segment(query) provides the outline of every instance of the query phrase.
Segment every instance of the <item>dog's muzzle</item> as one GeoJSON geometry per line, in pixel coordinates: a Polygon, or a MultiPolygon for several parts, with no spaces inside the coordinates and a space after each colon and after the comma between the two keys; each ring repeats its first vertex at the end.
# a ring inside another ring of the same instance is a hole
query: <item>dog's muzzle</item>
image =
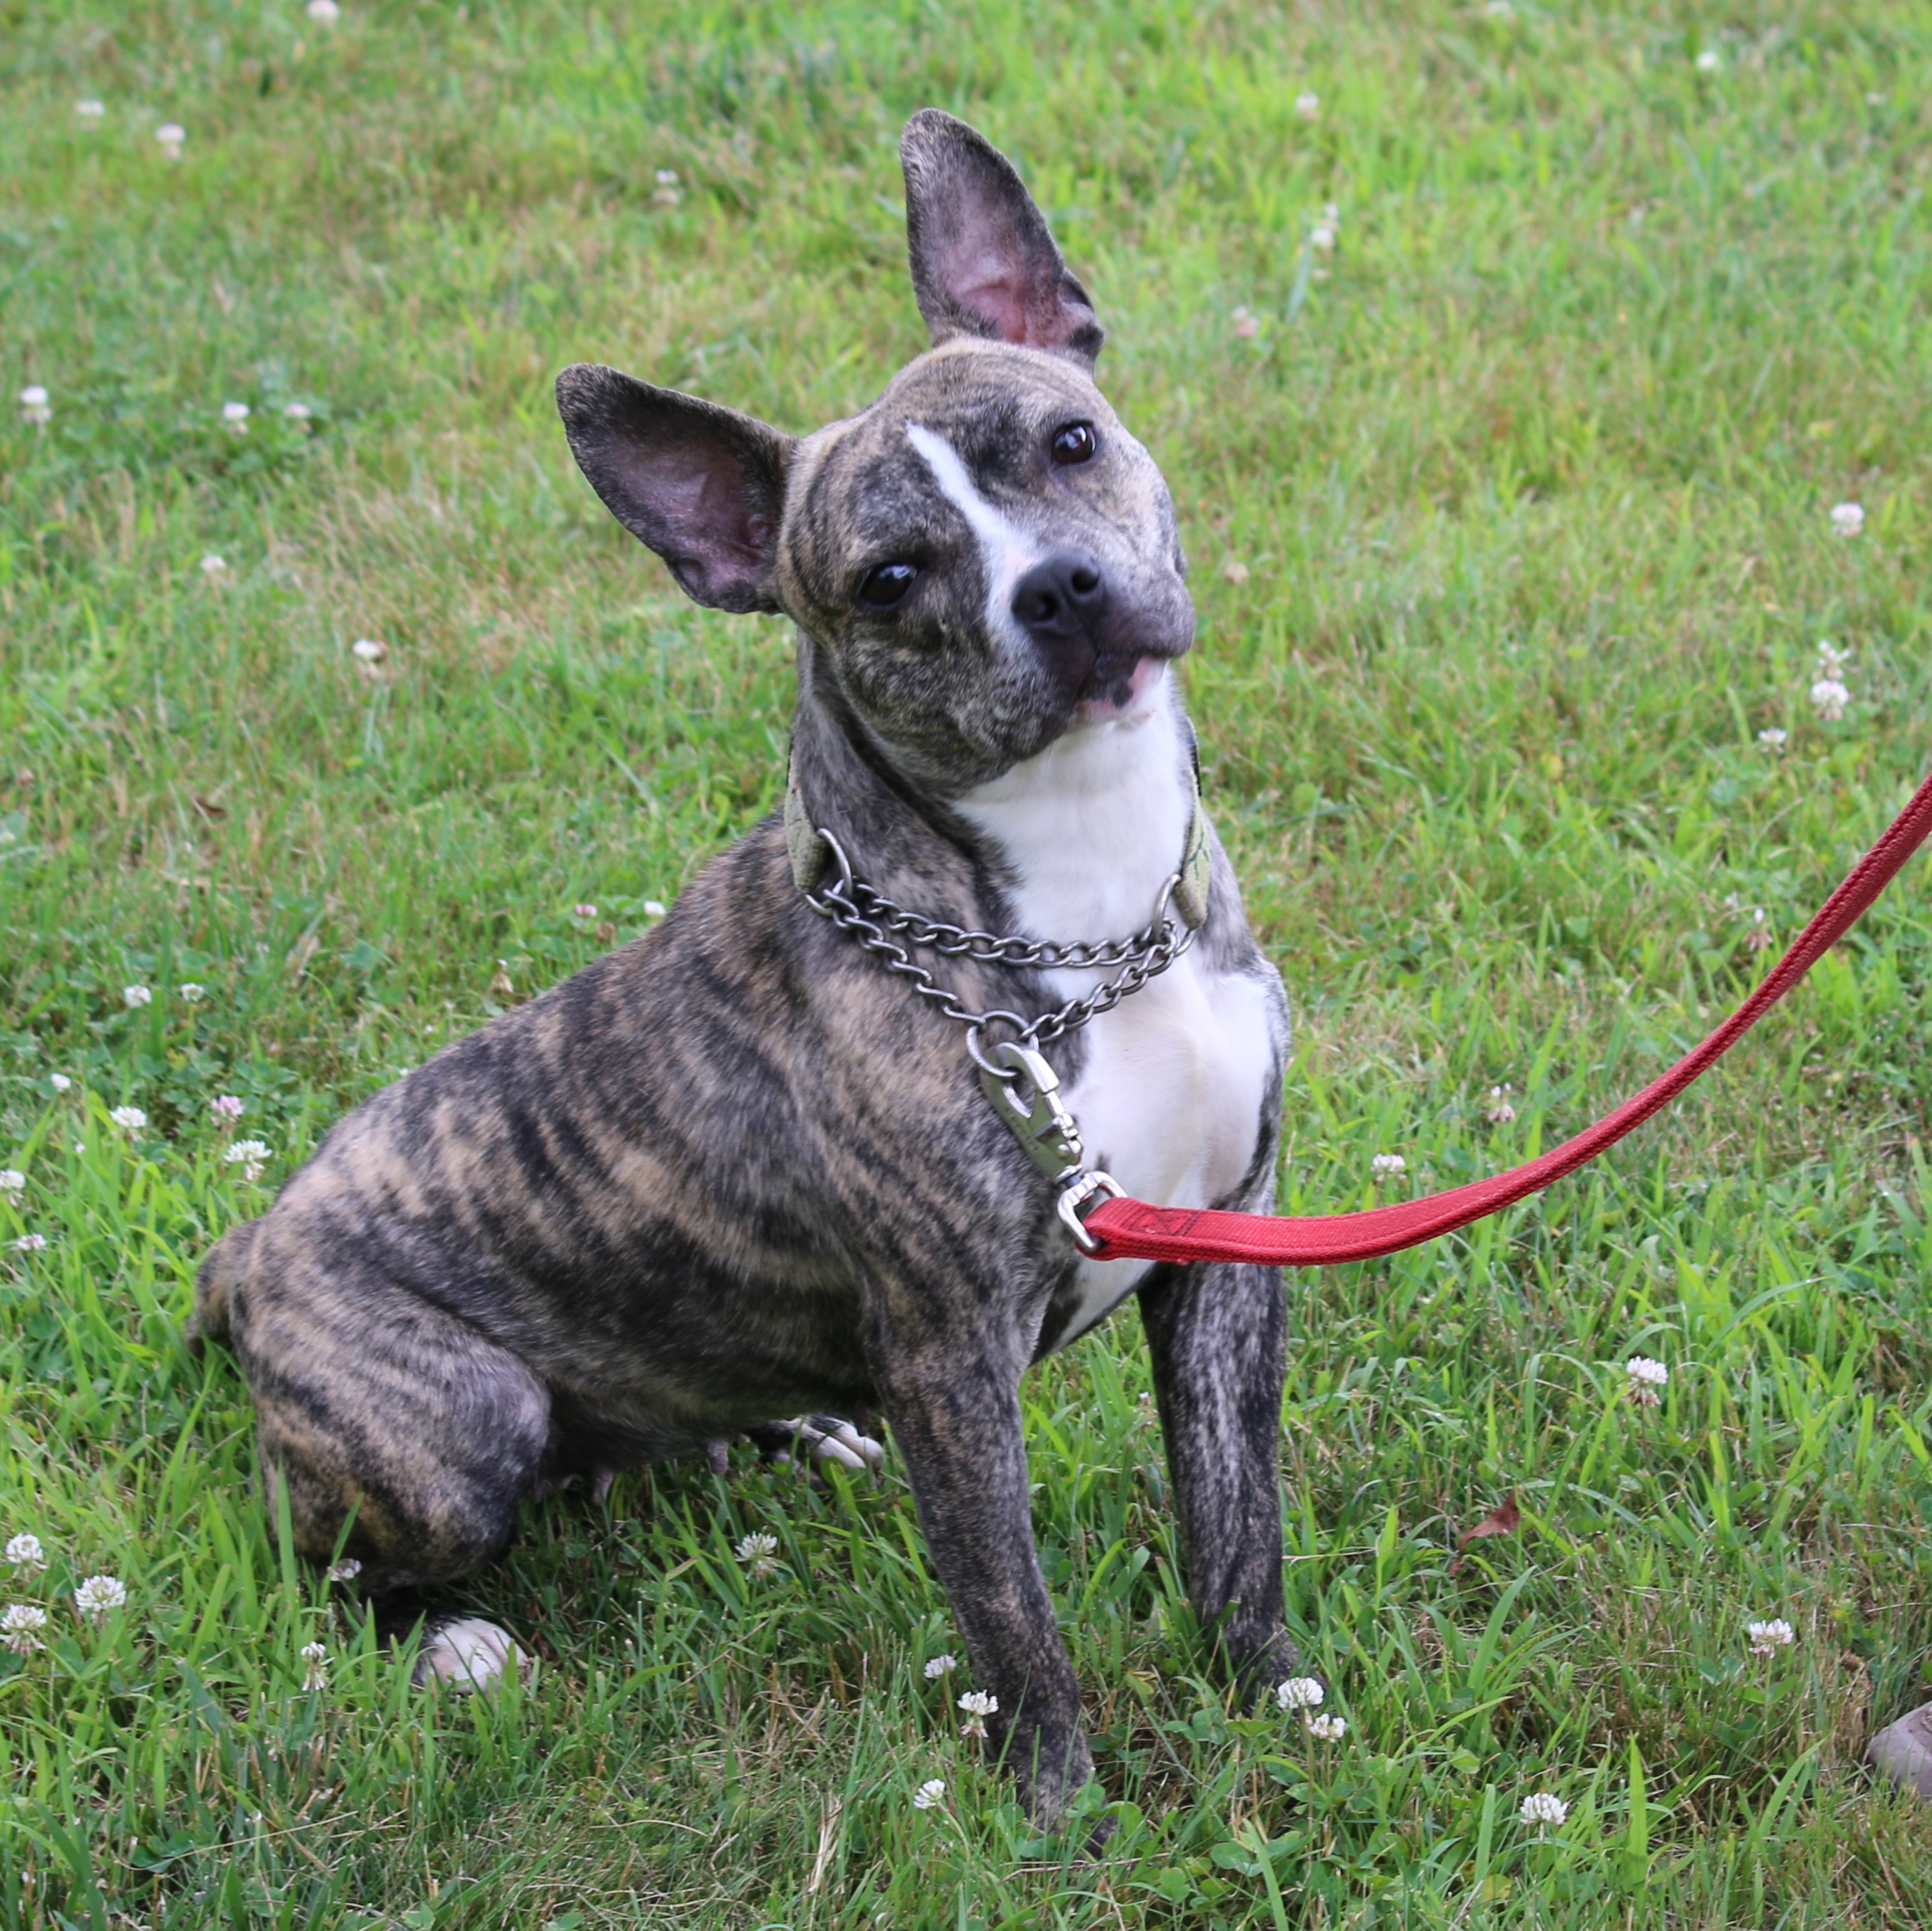
{"type": "Polygon", "coordinates": [[[1056,552],[1028,570],[1014,586],[1011,611],[1060,689],[1075,702],[1124,706],[1132,701],[1136,672],[1144,661],[1177,657],[1187,649],[1192,633],[1173,638],[1112,597],[1104,573],[1096,559],[1082,551],[1056,552]]]}

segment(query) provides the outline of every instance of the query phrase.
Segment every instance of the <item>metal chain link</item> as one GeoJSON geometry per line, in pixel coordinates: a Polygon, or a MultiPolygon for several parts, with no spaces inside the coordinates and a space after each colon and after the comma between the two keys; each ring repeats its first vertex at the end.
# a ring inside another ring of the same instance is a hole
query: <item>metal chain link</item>
{"type": "Polygon", "coordinates": [[[1018,1077],[1012,1066],[990,1062],[979,1048],[983,1030],[999,1023],[1011,1027],[1018,1041],[1034,1048],[1060,1038],[1117,1006],[1181,958],[1194,943],[1196,931],[1168,917],[1168,909],[1180,876],[1174,873],[1164,884],[1148,927],[1129,939],[1090,944],[1032,940],[968,930],[910,913],[856,877],[836,838],[821,829],[818,833],[836,857],[838,876],[806,897],[808,903],[882,962],[887,971],[905,978],[916,995],[935,1005],[943,1016],[966,1027],[968,1052],[984,1074],[1006,1082],[1018,1077]],[[1125,968],[1096,988],[1031,1020],[1000,1008],[977,1014],[968,1009],[899,943],[900,937],[916,946],[982,962],[1033,970],[1125,968]]]}

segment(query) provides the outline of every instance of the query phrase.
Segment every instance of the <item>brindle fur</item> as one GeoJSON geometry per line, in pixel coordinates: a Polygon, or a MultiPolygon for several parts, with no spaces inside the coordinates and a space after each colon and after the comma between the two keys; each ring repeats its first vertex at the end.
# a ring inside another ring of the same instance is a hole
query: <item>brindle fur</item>
{"type": "MultiPolygon", "coordinates": [[[[340,1120],[262,1218],[226,1235],[200,1270],[196,1327],[229,1336],[256,1403],[264,1478],[285,1487],[300,1549],[326,1561],[344,1538],[372,1594],[448,1582],[501,1552],[520,1505],[558,1478],[681,1454],[798,1410],[883,1408],[904,1459],[932,1557],[1026,1800],[1048,1819],[1091,1772],[1077,1690],[1034,1553],[1018,1386],[1066,1324],[1075,1258],[1044,1180],[986,1103],[962,1054],[962,1035],[813,911],[793,883],[782,821],[770,817],[707,866],[649,934],[445,1051],[340,1120]]],[[[573,446],[598,491],[703,601],[789,613],[800,631],[794,769],[806,804],[888,895],[968,927],[1010,930],[1008,880],[949,800],[1053,740],[1114,654],[1178,656],[1193,630],[1172,510],[1157,470],[1108,411],[1088,373],[1100,330],[1016,175],[970,129],[928,111],[905,136],[916,285],[938,340],[866,412],[799,443],[747,418],[595,368],[567,370],[558,388],[573,446]],[[962,527],[907,445],[907,421],[934,425],[966,455],[983,488],[1036,492],[1120,581],[1082,685],[1049,651],[1016,684],[983,638],[986,585],[962,527]],[[869,560],[917,551],[932,587],[916,613],[896,623],[854,604],[851,586],[869,560]],[[1040,477],[1042,436],[1071,415],[1099,424],[1107,460],[1090,475],[1040,477]],[[946,248],[958,235],[1001,245],[1012,286],[988,290],[946,248]]],[[[1265,1268],[1161,1267],[1139,1287],[1194,1604],[1238,1669],[1264,1684],[1286,1672],[1276,1453],[1284,1339],[1280,1275],[1265,1268]]],[[[1279,991],[1217,844],[1204,955],[1279,991]]],[[[968,1006],[1036,1011],[1054,1003],[1033,974],[949,960],[943,970],[968,1006]]],[[[1221,1204],[1265,1208],[1271,1198],[1282,1026],[1246,1178],[1221,1204]]],[[[1085,1045],[1076,1032],[1053,1049],[1064,1080],[1077,1076],[1085,1045]]]]}

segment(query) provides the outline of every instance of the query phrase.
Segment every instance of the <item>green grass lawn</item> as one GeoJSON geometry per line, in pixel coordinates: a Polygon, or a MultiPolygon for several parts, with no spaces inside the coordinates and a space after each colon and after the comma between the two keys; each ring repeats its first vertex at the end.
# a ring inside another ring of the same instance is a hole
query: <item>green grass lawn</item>
{"type": "Polygon", "coordinates": [[[640,929],[715,851],[774,805],[790,690],[778,624],[704,613],[609,520],[568,459],[551,378],[580,358],[608,361],[804,429],[860,406],[922,345],[903,265],[898,127],[934,102],[969,116],[1020,160],[1110,330],[1102,379],[1174,487],[1202,615],[1192,702],[1209,802],[1298,1020],[1287,1095],[1284,1206],[1366,1202],[1373,1156],[1441,1186],[1514,1162],[1580,1126],[1671,1058],[1748,985],[1901,802],[1932,753],[1932,15],[1910,0],[1712,7],[347,1],[332,27],[295,0],[0,4],[0,1537],[31,1534],[45,1571],[0,1567],[0,1599],[49,1614],[34,1652],[0,1655],[0,1927],[1923,1926],[1932,1915],[1932,1816],[1866,1780],[1870,1729],[1932,1694],[1932,871],[1919,859],[1859,933],[1672,1117],[1540,1200],[1436,1246],[1292,1282],[1291,1378],[1281,1432],[1290,1619],[1348,1725],[1232,1714],[1190,1624],[1132,1312],[1028,1384],[1039,1529],[1118,1828],[1103,1861],[1033,1838],[923,1666],[956,1645],[901,1474],[826,1489],[755,1466],[675,1465],[530,1511],[516,1550],[469,1596],[543,1659],[536,1684],[497,1700],[421,1699],[316,1577],[297,1567],[251,1487],[250,1417],[229,1359],[177,1340],[194,1267],[344,1108],[482,1019],[640,929]],[[1450,1570],[1458,1531],[1514,1492],[1514,1534],[1450,1570]],[[1846,654],[1843,716],[1810,699],[1822,638],[1846,654]],[[1667,1365],[1660,1407],[1636,1405],[1622,1363],[1667,1365]],[[97,1573],[127,1592],[97,1623],[70,1593],[97,1573]],[[782,1567],[754,1581],[733,1546],[755,1529],[782,1567]],[[1745,1624],[1783,1618],[1796,1641],[1749,1654],[1745,1624]],[[44,385],[50,420],[16,420],[16,391],[44,385]],[[269,1149],[265,1175],[224,1157],[238,1139],[269,1149]],[[1540,1838],[1525,1796],[1569,1807],[1540,1838]],[[1834,505],[1862,506],[1862,532],[1834,534],[1834,505]]]}

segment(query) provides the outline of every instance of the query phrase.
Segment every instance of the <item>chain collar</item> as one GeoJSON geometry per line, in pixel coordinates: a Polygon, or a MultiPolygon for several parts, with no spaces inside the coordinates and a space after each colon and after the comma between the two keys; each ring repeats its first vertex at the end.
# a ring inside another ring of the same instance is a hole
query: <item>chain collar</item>
{"type": "Polygon", "coordinates": [[[807,901],[948,1018],[965,1027],[967,1051],[981,1072],[1008,1081],[1018,1075],[988,1057],[985,1036],[993,1029],[1007,1029],[1017,1042],[1035,1051],[1109,1010],[1174,964],[1192,946],[1197,929],[1168,915],[1180,876],[1174,874],[1164,883],[1148,926],[1128,939],[1095,943],[1040,941],[968,930],[910,912],[855,876],[842,844],[822,827],[817,833],[831,852],[837,875],[806,895],[807,901]],[[1018,969],[1120,969],[1094,990],[1030,1019],[1005,1009],[974,1012],[911,955],[907,945],[1018,969]]]}
{"type": "Polygon", "coordinates": [[[1079,1128],[1060,1097],[1059,1081],[1040,1049],[1117,1006],[1185,955],[1207,919],[1210,856],[1197,783],[1181,866],[1163,883],[1148,926],[1127,939],[1094,943],[1036,940],[966,928],[908,910],[857,877],[838,838],[807,816],[794,775],[788,785],[784,827],[794,880],[808,903],[950,1020],[965,1027],[965,1044],[988,1101],[1055,1189],[1058,1215],[1083,1252],[1095,1252],[1100,1243],[1085,1231],[1080,1212],[1100,1197],[1123,1193],[1109,1174],[1085,1167],[1079,1128]],[[911,955],[908,946],[1018,970],[1108,970],[1115,975],[1091,991],[1031,1019],[1002,1008],[975,1013],[911,955]],[[1011,1036],[988,1042],[989,1029],[1010,1029],[1011,1036]]]}

